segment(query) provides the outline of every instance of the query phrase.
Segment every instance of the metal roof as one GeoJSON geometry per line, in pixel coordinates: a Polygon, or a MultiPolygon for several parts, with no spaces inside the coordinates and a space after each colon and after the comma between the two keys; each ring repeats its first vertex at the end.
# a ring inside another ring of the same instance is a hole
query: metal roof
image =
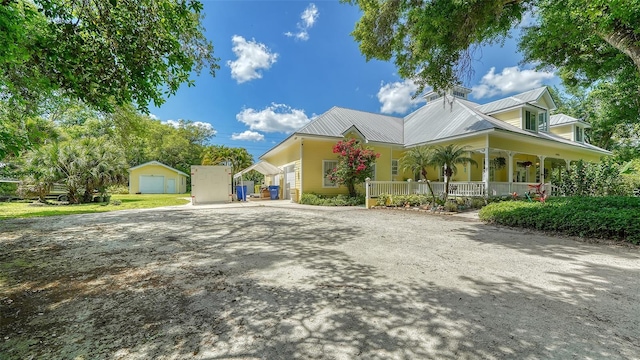
{"type": "MultiPolygon", "coordinates": [[[[398,144],[407,147],[437,142],[442,140],[494,130],[504,131],[579,147],[604,153],[608,151],[586,143],[575,142],[553,134],[525,130],[487,115],[496,109],[528,104],[535,106],[537,101],[546,94],[548,88],[542,87],[484,105],[446,95],[436,101],[430,102],[403,118],[396,117],[337,107],[332,108],[309,123],[293,134],[305,134],[341,138],[349,131],[357,131],[368,141],[398,144]]],[[[566,121],[580,121],[585,127],[589,125],[567,115],[554,115],[550,117],[551,126],[566,121]]]]}
{"type": "Polygon", "coordinates": [[[390,143],[402,145],[404,143],[403,138],[403,119],[396,117],[371,113],[338,107],[333,107],[296,132],[300,134],[305,134],[336,137],[342,138],[345,131],[354,127],[364,136],[367,141],[390,143]]]}
{"type": "Polygon", "coordinates": [[[576,123],[580,123],[584,125],[584,127],[590,127],[590,125],[583,121],[579,119],[563,114],[556,114],[550,116],[550,120],[549,124],[551,127],[556,126],[566,125],[576,123]]]}
{"type": "Polygon", "coordinates": [[[476,132],[491,129],[495,127],[488,117],[474,110],[477,104],[469,101],[451,97],[448,95],[443,98],[428,104],[408,115],[405,119],[404,123],[405,127],[404,132],[405,146],[410,146],[435,141],[442,139],[476,132]]]}
{"type": "Polygon", "coordinates": [[[547,86],[538,88],[502,99],[491,102],[477,107],[478,110],[486,114],[495,112],[501,110],[521,105],[528,103],[536,103],[540,98],[547,90],[547,86]]]}
{"type": "Polygon", "coordinates": [[[181,171],[164,164],[157,161],[150,161],[130,168],[127,170],[130,172],[133,170],[149,165],[155,165],[163,167],[167,169],[175,172],[182,175],[189,176],[189,175],[181,171]]]}

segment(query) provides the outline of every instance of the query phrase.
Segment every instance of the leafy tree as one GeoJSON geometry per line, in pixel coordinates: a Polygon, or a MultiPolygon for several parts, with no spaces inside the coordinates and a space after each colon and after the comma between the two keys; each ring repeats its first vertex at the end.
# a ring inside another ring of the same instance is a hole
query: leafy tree
{"type": "Polygon", "coordinates": [[[193,84],[189,80],[192,71],[199,71],[206,65],[213,76],[218,66],[213,55],[213,45],[205,38],[201,20],[202,3],[195,0],[176,1],[172,0],[107,1],[96,0],[78,1],[54,0],[5,0],[0,8],[3,30],[0,36],[0,82],[4,87],[3,93],[11,99],[29,102],[50,91],[61,90],[65,96],[82,100],[93,107],[101,109],[111,109],[113,102],[117,104],[137,103],[144,110],[151,101],[158,105],[164,102],[164,93],[174,94],[182,83],[193,84]]]}
{"type": "Polygon", "coordinates": [[[201,21],[202,4],[196,0],[177,1],[173,0],[106,1],[100,0],[3,0],[0,5],[0,100],[11,116],[0,116],[0,161],[8,154],[15,154],[31,145],[24,131],[26,118],[45,114],[48,100],[58,98],[83,101],[90,108],[111,113],[115,106],[134,103],[145,112],[151,102],[157,105],[164,103],[164,96],[174,94],[182,83],[193,85],[190,75],[207,67],[213,76],[219,65],[213,55],[213,46],[205,37],[201,21]]]}
{"type": "Polygon", "coordinates": [[[432,149],[427,146],[420,146],[409,149],[400,160],[403,171],[409,171],[413,174],[419,174],[426,182],[433,199],[433,203],[435,203],[436,199],[430,183],[427,178],[427,168],[431,166],[432,158],[432,149]]]}
{"type": "Polygon", "coordinates": [[[145,152],[145,161],[156,160],[189,174],[191,165],[200,163],[207,143],[214,135],[214,129],[209,127],[198,125],[191,121],[181,120],[174,126],[168,124],[164,124],[156,120],[149,120],[145,126],[147,129],[143,139],[145,152]]]}
{"type": "Polygon", "coordinates": [[[336,168],[331,170],[328,175],[330,181],[337,184],[346,186],[350,197],[356,197],[357,193],[355,189],[355,184],[365,182],[366,178],[372,177],[373,173],[373,165],[380,154],[374,152],[372,149],[363,147],[356,139],[350,139],[345,141],[339,141],[333,148],[333,153],[338,154],[338,164],[336,168]]]}
{"type": "Polygon", "coordinates": [[[474,50],[481,45],[501,43],[509,36],[510,30],[520,24],[523,17],[528,11],[534,11],[536,24],[526,29],[521,44],[527,60],[538,60],[542,66],[566,67],[569,72],[584,75],[592,79],[600,79],[622,68],[634,67],[636,75],[640,72],[640,37],[637,31],[640,14],[640,2],[624,0],[569,0],[565,1],[545,0],[436,0],[424,1],[402,0],[341,0],[359,6],[363,13],[352,34],[359,43],[361,52],[369,59],[394,60],[401,77],[417,79],[421,91],[426,83],[438,90],[448,89],[470,73],[474,50]]]}
{"type": "Polygon", "coordinates": [[[445,187],[444,200],[446,201],[448,196],[450,180],[453,174],[457,173],[457,165],[464,165],[469,164],[478,165],[476,161],[470,157],[466,156],[468,150],[468,146],[460,146],[453,144],[445,146],[434,147],[431,159],[430,164],[439,167],[444,168],[445,182],[445,187]]]}
{"type": "Polygon", "coordinates": [[[568,87],[569,94],[563,94],[556,90],[552,90],[552,95],[558,106],[557,113],[563,113],[588,122],[592,127],[585,132],[589,143],[608,150],[612,150],[623,163],[634,157],[635,142],[639,138],[640,130],[640,98],[632,85],[620,79],[616,79],[612,82],[600,82],[589,88],[585,88],[581,86],[568,87]]]}

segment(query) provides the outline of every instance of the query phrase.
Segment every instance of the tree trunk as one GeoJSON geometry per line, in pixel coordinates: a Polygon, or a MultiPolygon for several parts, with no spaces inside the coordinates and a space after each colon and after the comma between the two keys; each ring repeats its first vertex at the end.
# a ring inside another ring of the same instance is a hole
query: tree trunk
{"type": "Polygon", "coordinates": [[[435,206],[436,202],[436,198],[430,183],[428,179],[427,178],[427,172],[425,168],[424,167],[421,171],[422,175],[424,179],[427,183],[428,188],[432,196],[433,203],[435,206]]]}
{"type": "Polygon", "coordinates": [[[348,183],[347,186],[350,198],[351,197],[356,197],[357,195],[355,188],[355,184],[353,183],[348,183]]]}

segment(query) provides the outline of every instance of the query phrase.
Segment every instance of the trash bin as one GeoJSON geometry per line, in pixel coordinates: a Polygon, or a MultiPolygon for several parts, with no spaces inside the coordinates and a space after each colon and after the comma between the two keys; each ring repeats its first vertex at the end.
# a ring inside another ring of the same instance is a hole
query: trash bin
{"type": "Polygon", "coordinates": [[[238,201],[246,201],[247,199],[247,186],[236,186],[236,192],[238,201]]]}
{"type": "Polygon", "coordinates": [[[279,198],[279,186],[277,185],[271,185],[270,187],[269,185],[270,198],[271,200],[275,200],[279,198]]]}

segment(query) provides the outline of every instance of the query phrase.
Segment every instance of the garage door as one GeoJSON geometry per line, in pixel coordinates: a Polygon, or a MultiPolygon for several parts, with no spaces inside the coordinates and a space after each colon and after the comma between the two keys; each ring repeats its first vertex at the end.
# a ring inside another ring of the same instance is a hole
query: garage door
{"type": "Polygon", "coordinates": [[[140,192],[144,194],[157,194],[164,193],[164,176],[156,176],[140,175],[140,192]]]}

